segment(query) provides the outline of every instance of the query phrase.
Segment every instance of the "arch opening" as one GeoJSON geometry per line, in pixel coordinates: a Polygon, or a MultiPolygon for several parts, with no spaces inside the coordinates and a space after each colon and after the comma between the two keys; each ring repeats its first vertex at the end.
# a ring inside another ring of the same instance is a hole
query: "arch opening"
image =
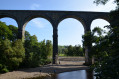
{"type": "Polygon", "coordinates": [[[26,31],[30,31],[28,32],[32,35],[36,35],[38,38],[38,40],[39,42],[45,39],[47,40],[51,40],[52,41],[53,30],[52,26],[50,22],[43,18],[35,18],[31,20],[27,23],[27,24],[25,28],[26,31]],[[40,36],[41,33],[42,36],[40,36]]]}
{"type": "MultiPolygon", "coordinates": [[[[110,25],[110,24],[107,20],[103,19],[96,19],[92,21],[91,26],[91,31],[96,27],[98,27],[102,29],[103,29],[106,33],[110,30],[104,26],[110,25]]],[[[103,35],[105,35],[104,33],[103,35]]]]}
{"type": "Polygon", "coordinates": [[[2,17],[1,19],[0,17],[0,21],[4,22],[8,25],[13,25],[17,27],[18,27],[18,25],[15,19],[8,17],[2,17]]]}
{"type": "MultiPolygon", "coordinates": [[[[107,20],[103,19],[96,19],[92,21],[91,26],[91,30],[92,32],[94,28],[98,27],[102,29],[103,30],[101,35],[104,36],[108,33],[109,29],[106,27],[104,27],[110,25],[110,24],[107,20]]],[[[99,36],[99,35],[96,31],[94,34],[95,36],[99,36]]],[[[93,47],[95,44],[96,43],[92,43],[93,47]]]]}
{"type": "MultiPolygon", "coordinates": [[[[53,29],[51,24],[50,23],[50,22],[43,18],[35,18],[31,20],[27,23],[27,24],[25,28],[26,32],[25,30],[25,48],[28,48],[29,50],[26,49],[26,53],[28,54],[37,55],[37,56],[38,57],[33,57],[33,60],[36,58],[38,59],[36,60],[34,60],[40,62],[38,63],[39,65],[46,64],[50,63],[52,60],[52,50],[53,52],[52,48],[53,50],[52,45],[53,47],[52,42],[53,29]],[[48,63],[46,62],[44,61],[48,61],[48,63]],[[43,63],[40,63],[41,62],[43,63]]],[[[35,61],[31,61],[33,62],[35,61]]]]}
{"type": "Polygon", "coordinates": [[[82,41],[82,36],[84,33],[84,29],[82,25],[79,20],[72,18],[67,18],[63,20],[59,23],[58,28],[58,41],[59,39],[58,46],[58,52],[59,58],[58,60],[60,64],[62,64],[66,63],[68,65],[70,64],[74,65],[78,64],[76,65],[83,64],[85,61],[85,57],[84,57],[82,41]],[[82,62],[80,63],[75,63],[77,62],[82,62]],[[80,60],[81,59],[83,60],[80,60]]]}
{"type": "MultiPolygon", "coordinates": [[[[10,17],[4,17],[4,18],[0,18],[0,21],[5,23],[6,26],[4,26],[4,28],[2,30],[4,33],[3,33],[4,35],[3,36],[6,36],[6,38],[3,39],[6,39],[7,38],[8,40],[13,41],[17,40],[17,37],[18,37],[18,24],[17,24],[16,20],[14,20],[13,18],[10,18],[10,17]],[[7,26],[7,27],[6,27],[7,26]],[[3,30],[4,29],[4,30],[3,30]],[[6,29],[6,30],[5,30],[6,29]]],[[[2,27],[1,27],[2,28],[2,27]]]]}

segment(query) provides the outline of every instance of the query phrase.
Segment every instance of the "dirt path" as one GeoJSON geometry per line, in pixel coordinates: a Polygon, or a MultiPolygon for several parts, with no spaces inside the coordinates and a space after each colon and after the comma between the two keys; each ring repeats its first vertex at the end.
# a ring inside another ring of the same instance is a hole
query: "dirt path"
{"type": "Polygon", "coordinates": [[[21,69],[16,71],[10,72],[3,74],[0,75],[0,79],[21,79],[34,77],[43,76],[49,75],[50,77],[50,74],[54,73],[58,74],[56,73],[66,72],[80,70],[89,69],[89,67],[83,65],[84,62],[80,61],[76,62],[78,61],[60,61],[60,64],[58,65],[54,65],[50,64],[43,67],[31,68],[27,69],[29,68],[25,69],[21,69]]]}

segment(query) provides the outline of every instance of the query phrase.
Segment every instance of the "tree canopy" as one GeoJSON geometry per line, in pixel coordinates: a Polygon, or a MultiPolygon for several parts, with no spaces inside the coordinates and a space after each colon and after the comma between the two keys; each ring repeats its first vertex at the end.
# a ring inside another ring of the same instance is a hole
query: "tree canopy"
{"type": "MultiPolygon", "coordinates": [[[[119,57],[119,6],[118,8],[119,4],[119,0],[115,0],[113,1],[117,4],[117,8],[113,11],[110,12],[110,25],[105,27],[109,28],[109,32],[105,35],[107,36],[105,36],[99,40],[99,42],[95,44],[96,45],[92,47],[92,52],[94,52],[93,55],[98,59],[96,63],[94,65],[95,68],[94,69],[96,73],[96,79],[119,79],[119,61],[118,63],[119,57]]],[[[105,4],[110,0],[95,0],[95,3],[98,4],[105,4]]]]}
{"type": "Polygon", "coordinates": [[[23,67],[38,67],[36,66],[47,64],[51,62],[51,59],[48,58],[51,58],[52,52],[52,42],[49,40],[44,41],[46,40],[44,40],[40,42],[38,42],[37,38],[34,34],[32,37],[28,31],[25,31],[25,37],[27,37],[23,40],[25,40],[24,44],[20,39],[17,39],[18,33],[18,28],[12,25],[6,25],[6,23],[0,21],[0,72],[7,72],[21,67],[25,68],[23,67]]]}

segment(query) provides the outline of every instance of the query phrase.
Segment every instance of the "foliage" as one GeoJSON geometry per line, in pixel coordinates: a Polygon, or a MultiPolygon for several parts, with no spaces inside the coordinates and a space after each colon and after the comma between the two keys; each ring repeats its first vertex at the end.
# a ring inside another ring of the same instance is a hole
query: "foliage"
{"type": "Polygon", "coordinates": [[[50,40],[47,40],[45,43],[45,40],[44,40],[40,42],[38,42],[37,37],[35,35],[31,36],[28,32],[26,32],[27,34],[26,33],[27,38],[25,40],[25,45],[24,43],[26,53],[25,51],[25,58],[21,65],[23,67],[36,67],[42,64],[48,63],[46,61],[50,59],[48,59],[52,54],[52,44],[50,40]]]}
{"type": "MultiPolygon", "coordinates": [[[[110,1],[111,0],[94,0],[94,3],[98,5],[100,4],[104,5],[110,1]]],[[[113,0],[113,2],[117,4],[117,10],[119,7],[119,0],[113,0]]]]}
{"type": "Polygon", "coordinates": [[[52,42],[49,40],[47,40],[46,43],[46,47],[47,57],[46,55],[47,58],[52,56],[53,49],[52,51],[53,48],[52,47],[52,42]]]}
{"type": "Polygon", "coordinates": [[[37,37],[35,35],[31,36],[27,31],[26,34],[27,38],[26,36],[24,47],[25,45],[25,52],[26,50],[25,54],[25,58],[21,65],[23,67],[36,67],[42,64],[45,64],[48,59],[48,57],[49,59],[52,54],[52,44],[50,40],[47,40],[45,43],[45,40],[44,40],[40,42],[38,42],[37,37]]]}
{"type": "MultiPolygon", "coordinates": [[[[59,55],[68,56],[83,56],[84,54],[83,55],[83,50],[81,46],[80,45],[76,46],[68,45],[70,46],[63,46],[62,49],[63,47],[62,52],[59,53],[59,55]]],[[[61,47],[61,46],[60,45],[60,47],[61,47]]]]}
{"type": "MultiPolygon", "coordinates": [[[[117,7],[118,8],[114,11],[110,12],[110,17],[111,21],[110,22],[110,26],[108,26],[106,27],[110,29],[109,33],[107,33],[107,35],[100,40],[98,44],[95,45],[96,53],[100,53],[96,55],[97,54],[94,54],[100,58],[100,62],[98,59],[97,64],[95,64],[96,79],[119,79],[119,61],[118,63],[119,57],[119,48],[118,50],[119,46],[119,7],[117,7]]],[[[119,0],[115,0],[115,3],[117,3],[117,6],[119,6],[119,0]]],[[[95,0],[98,1],[106,1],[104,0],[95,0]]]]}
{"type": "Polygon", "coordinates": [[[5,39],[9,39],[12,35],[12,32],[9,28],[5,23],[0,21],[0,41],[5,39]]]}
{"type": "Polygon", "coordinates": [[[97,5],[101,4],[105,5],[109,0],[96,0],[93,2],[97,4],[97,5]]]}
{"type": "MultiPolygon", "coordinates": [[[[100,48],[100,41],[105,37],[102,35],[104,32],[104,30],[100,29],[102,28],[96,27],[91,31],[93,32],[89,31],[82,36],[83,40],[82,39],[84,47],[85,50],[85,46],[90,46],[91,47],[91,51],[88,53],[90,53],[89,56],[91,58],[95,55],[99,54],[98,53],[96,53],[100,51],[98,50],[102,50],[100,49],[96,49],[99,48],[100,48]],[[93,46],[91,45],[94,44],[93,46]],[[90,41],[89,42],[89,40],[90,40],[90,41]]],[[[99,52],[100,55],[102,54],[100,54],[99,52]]]]}
{"type": "Polygon", "coordinates": [[[21,40],[17,40],[13,43],[9,41],[11,40],[6,39],[3,41],[1,41],[0,48],[0,64],[1,64],[6,67],[3,68],[7,68],[9,70],[17,69],[18,68],[20,63],[21,63],[23,58],[24,58],[25,49],[24,48],[21,40]]]}
{"type": "Polygon", "coordinates": [[[66,54],[59,53],[58,56],[66,56],[66,54]]]}
{"type": "Polygon", "coordinates": [[[51,63],[51,59],[41,59],[40,62],[41,67],[43,65],[50,64],[51,63]]]}
{"type": "Polygon", "coordinates": [[[92,37],[93,37],[91,33],[91,31],[88,32],[84,35],[82,37],[83,41],[82,39],[83,43],[84,46],[88,46],[92,44],[92,37]],[[89,42],[89,40],[90,40],[90,41],[89,42]]]}
{"type": "Polygon", "coordinates": [[[1,64],[0,65],[0,72],[3,73],[9,72],[10,71],[6,68],[7,67],[1,64]]]}
{"type": "Polygon", "coordinates": [[[10,25],[8,26],[12,33],[12,34],[9,39],[9,40],[13,41],[17,40],[18,32],[18,28],[12,25],[10,25]]]}
{"type": "Polygon", "coordinates": [[[59,44],[58,49],[58,54],[64,54],[64,49],[65,51],[66,46],[60,46],[59,44]]]}
{"type": "Polygon", "coordinates": [[[71,46],[72,45],[68,46],[67,50],[68,48],[68,52],[66,52],[67,57],[68,56],[70,56],[74,55],[73,47],[71,46]]]}
{"type": "Polygon", "coordinates": [[[50,60],[52,53],[52,42],[50,40],[38,42],[37,37],[35,35],[31,36],[28,31],[25,31],[25,38],[26,36],[25,40],[24,45],[21,40],[17,39],[18,32],[18,28],[12,25],[7,25],[3,22],[0,21],[0,72],[6,72],[22,67],[37,67],[37,66],[51,63],[51,58],[50,60]]]}
{"type": "Polygon", "coordinates": [[[25,49],[21,40],[16,40],[15,43],[14,41],[12,45],[13,53],[11,60],[12,60],[14,61],[10,63],[13,64],[15,64],[11,66],[13,67],[16,68],[14,67],[19,67],[19,65],[23,60],[25,56],[25,49]]]}
{"type": "Polygon", "coordinates": [[[119,79],[119,67],[118,69],[119,65],[119,61],[118,63],[119,57],[119,56],[115,56],[117,57],[106,57],[104,61],[103,62],[99,62],[96,66],[95,70],[96,74],[95,73],[96,79],[119,79]]]}

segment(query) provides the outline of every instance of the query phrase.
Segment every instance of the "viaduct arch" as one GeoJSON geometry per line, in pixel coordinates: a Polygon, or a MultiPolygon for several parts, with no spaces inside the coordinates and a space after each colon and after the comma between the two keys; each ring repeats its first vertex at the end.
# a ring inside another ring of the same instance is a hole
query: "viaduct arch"
{"type": "MultiPolygon", "coordinates": [[[[57,64],[58,56],[58,24],[64,19],[69,18],[73,18],[79,20],[82,24],[84,28],[84,34],[91,30],[91,27],[90,27],[93,20],[96,19],[103,19],[109,22],[110,23],[109,13],[107,12],[92,12],[76,11],[53,11],[37,10],[0,10],[0,18],[9,17],[14,19],[14,21],[15,19],[18,25],[18,39],[22,39],[23,42],[24,40],[25,27],[27,23],[28,22],[32,19],[34,18],[41,17],[46,19],[52,24],[53,30],[53,64],[57,64]]],[[[91,49],[91,46],[93,45],[88,45],[86,46],[85,47],[85,64],[89,65],[90,63],[91,65],[91,60],[88,55],[91,49]]]]}

